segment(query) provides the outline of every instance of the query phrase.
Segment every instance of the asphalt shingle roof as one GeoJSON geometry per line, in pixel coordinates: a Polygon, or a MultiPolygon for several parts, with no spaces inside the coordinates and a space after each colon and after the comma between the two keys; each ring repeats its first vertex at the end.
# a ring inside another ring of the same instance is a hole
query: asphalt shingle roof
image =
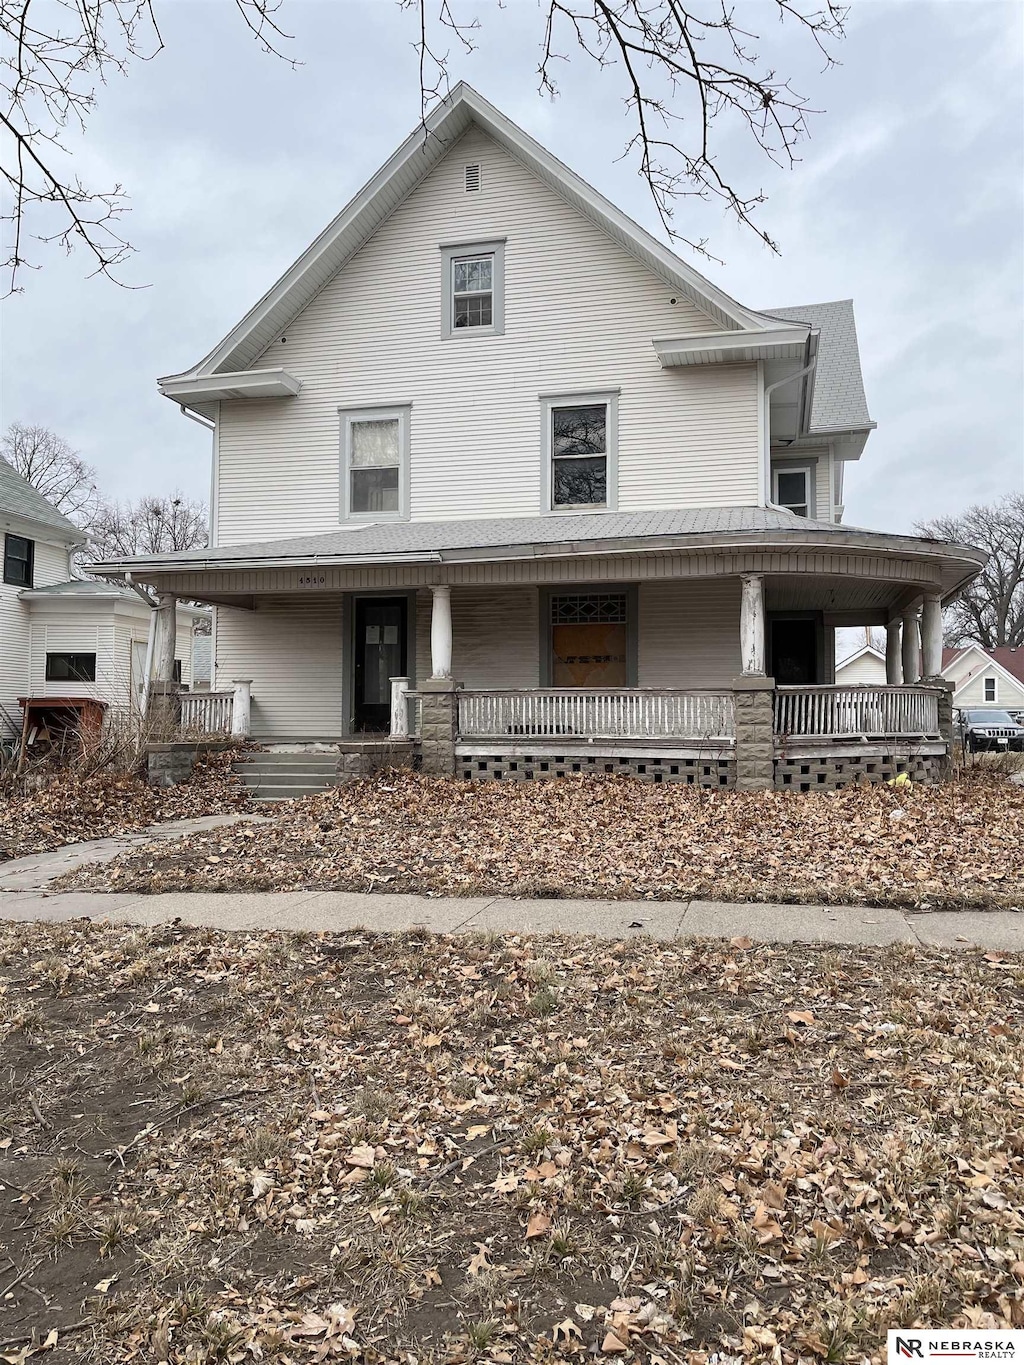
{"type": "Polygon", "coordinates": [[[28,481],[24,479],[10,463],[0,457],[0,511],[35,522],[63,533],[67,537],[83,541],[87,538],[74,524],[54,508],[28,481]]]}
{"type": "Polygon", "coordinates": [[[593,541],[609,541],[673,535],[708,534],[772,530],[837,532],[850,528],[811,520],[783,510],[753,507],[730,507],[638,512],[622,512],[426,522],[390,522],[352,526],[317,535],[191,550],[159,557],[161,563],[350,556],[379,556],[593,541]]]}
{"type": "Polygon", "coordinates": [[[820,331],[819,350],[811,419],[811,431],[866,426],[871,422],[864,390],[852,299],[824,303],[771,308],[762,311],[767,317],[811,324],[820,331]]]}

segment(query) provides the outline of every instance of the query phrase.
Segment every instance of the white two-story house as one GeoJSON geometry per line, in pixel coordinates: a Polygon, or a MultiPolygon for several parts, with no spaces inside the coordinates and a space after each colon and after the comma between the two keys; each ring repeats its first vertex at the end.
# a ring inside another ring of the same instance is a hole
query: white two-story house
{"type": "MultiPolygon", "coordinates": [[[[211,548],[100,566],[111,579],[130,572],[163,592],[215,604],[215,687],[251,678],[253,735],[266,741],[319,739],[354,747],[360,736],[417,730],[418,705],[432,715],[421,742],[427,767],[439,762],[435,696],[450,688],[455,770],[464,776],[514,776],[595,766],[728,784],[735,725],[734,685],[771,694],[786,735],[810,735],[819,710],[799,711],[777,687],[813,691],[834,683],[834,628],[856,624],[888,627],[890,689],[915,683],[922,630],[926,670],[939,674],[941,603],[975,574],[984,557],[970,549],[843,526],[844,467],[862,456],[870,430],[850,301],[753,310],[733,300],[644,231],[470,88],[460,84],[238,324],[197,366],[159,381],[162,394],[209,423],[214,444],[211,548]],[[408,724],[391,698],[409,689],[408,724]]],[[[909,696],[887,700],[856,732],[938,738],[934,720],[909,696]]]]}

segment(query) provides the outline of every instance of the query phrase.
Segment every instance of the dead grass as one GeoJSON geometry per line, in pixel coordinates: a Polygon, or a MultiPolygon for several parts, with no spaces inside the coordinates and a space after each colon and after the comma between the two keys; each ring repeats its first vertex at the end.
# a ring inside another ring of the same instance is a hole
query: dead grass
{"type": "Polygon", "coordinates": [[[230,934],[170,927],[132,930],[83,924],[0,925],[5,1084],[0,1090],[0,1240],[11,1263],[1,1274],[0,1351],[11,1356],[57,1332],[52,1359],[194,1365],[202,1361],[531,1362],[596,1353],[699,1364],[711,1353],[750,1360],[881,1360],[888,1326],[1024,1327],[1023,957],[892,949],[596,942],[573,938],[230,934]],[[557,1001],[551,1013],[534,1004],[541,990],[557,1001]]]}
{"type": "MultiPolygon", "coordinates": [[[[940,786],[854,787],[834,794],[741,793],[645,783],[636,779],[587,777],[518,783],[468,783],[398,772],[281,806],[272,823],[199,833],[175,845],[137,849],[118,861],[70,875],[64,887],[135,892],[322,889],[468,895],[885,904],[917,909],[1024,907],[1024,788],[980,770],[940,786]]],[[[538,1009],[548,1008],[539,988],[538,1009]]]]}

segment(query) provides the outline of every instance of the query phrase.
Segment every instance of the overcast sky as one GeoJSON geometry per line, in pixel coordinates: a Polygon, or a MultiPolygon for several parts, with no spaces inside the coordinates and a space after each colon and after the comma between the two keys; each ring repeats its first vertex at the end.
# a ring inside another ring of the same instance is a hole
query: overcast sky
{"type": "MultiPolygon", "coordinates": [[[[727,169],[770,194],[760,220],[783,249],[779,259],[712,208],[691,202],[678,210],[686,234],[708,236],[725,266],[684,257],[747,306],[765,307],[854,297],[870,412],[879,425],[860,463],[848,469],[846,522],[891,531],[1024,486],[1024,347],[1022,341],[1024,122],[1022,63],[1024,7],[1015,0],[855,2],[837,68],[827,72],[801,34],[768,21],[774,9],[762,1],[740,13],[750,27],[770,30],[763,47],[821,113],[797,169],[781,173],[726,138],[727,169]]],[[[99,92],[98,109],[76,151],[77,172],[89,183],[123,182],[133,202],[127,231],[138,252],[121,274],[137,291],[86,278],[87,258],[40,248],[41,271],[24,273],[24,293],[5,304],[2,420],[50,425],[97,466],[106,493],[123,498],[175,490],[207,496],[210,439],[155,390],[156,377],[189,368],[230,329],[407,135],[420,116],[412,15],[390,0],[285,0],[281,13],[299,69],[258,52],[229,0],[158,2],[167,50],[99,92]]],[[[554,104],[535,93],[543,13],[532,0],[479,0],[456,11],[483,19],[476,53],[453,55],[453,75],[468,82],[647,228],[658,232],[655,214],[634,164],[617,160],[629,131],[621,72],[599,72],[580,56],[564,69],[561,97],[554,104]]]]}

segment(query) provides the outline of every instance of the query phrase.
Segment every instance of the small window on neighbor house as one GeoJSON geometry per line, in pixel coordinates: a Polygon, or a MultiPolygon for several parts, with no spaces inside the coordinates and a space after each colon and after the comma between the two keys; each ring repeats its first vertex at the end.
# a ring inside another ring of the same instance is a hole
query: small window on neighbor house
{"type": "Polygon", "coordinates": [[[34,542],[30,539],[9,533],[5,535],[4,550],[3,581],[14,586],[31,588],[33,584],[34,554],[34,542]]]}
{"type": "Polygon", "coordinates": [[[345,473],[344,515],[348,516],[394,518],[406,515],[405,496],[408,466],[408,411],[404,409],[380,409],[343,414],[343,441],[345,473]]]}
{"type": "Polygon", "coordinates": [[[576,405],[552,405],[550,409],[551,507],[607,506],[608,500],[609,403],[604,402],[576,405]]]}
{"type": "Polygon", "coordinates": [[[995,703],[997,700],[997,680],[993,677],[988,677],[984,679],[984,701],[987,703],[995,703]]]}
{"type": "Polygon", "coordinates": [[[85,682],[96,682],[96,653],[74,653],[56,652],[46,654],[45,667],[45,681],[78,683],[85,682]]]}
{"type": "Polygon", "coordinates": [[[774,472],[775,486],[775,495],[774,500],[777,506],[781,506],[800,516],[808,517],[810,512],[809,491],[810,479],[808,469],[779,469],[774,472]]]}

